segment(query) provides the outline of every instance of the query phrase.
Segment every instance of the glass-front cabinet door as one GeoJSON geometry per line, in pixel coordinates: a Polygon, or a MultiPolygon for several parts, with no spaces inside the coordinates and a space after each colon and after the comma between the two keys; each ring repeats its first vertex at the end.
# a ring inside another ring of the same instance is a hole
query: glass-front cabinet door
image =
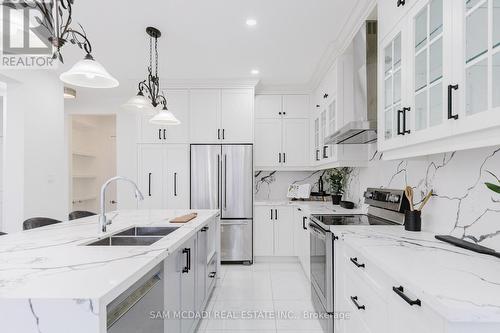
{"type": "Polygon", "coordinates": [[[452,38],[452,2],[457,0],[425,0],[418,3],[410,13],[410,21],[408,25],[411,30],[410,46],[411,54],[410,60],[412,64],[411,68],[410,93],[410,108],[407,112],[406,116],[411,119],[410,128],[411,133],[408,137],[408,143],[412,144],[426,141],[430,141],[452,135],[455,118],[448,118],[448,90],[455,94],[454,89],[448,87],[455,85],[452,76],[453,65],[452,38]]]}
{"type": "Polygon", "coordinates": [[[457,65],[457,72],[459,76],[457,82],[461,91],[460,98],[456,98],[457,102],[456,112],[459,117],[458,127],[455,133],[460,134],[500,126],[500,0],[457,0],[455,4],[455,11],[461,15],[456,18],[456,31],[462,32],[460,47],[455,50],[461,56],[457,65]]]}
{"type": "Polygon", "coordinates": [[[404,54],[403,39],[406,33],[401,29],[403,25],[396,28],[381,44],[382,55],[379,59],[379,75],[380,81],[379,85],[382,92],[379,99],[379,113],[378,117],[379,129],[378,139],[379,143],[379,149],[384,150],[395,148],[405,145],[405,135],[404,126],[408,127],[408,122],[404,123],[402,112],[403,107],[407,107],[404,103],[405,87],[405,78],[406,74],[404,66],[408,66],[404,54]]]}

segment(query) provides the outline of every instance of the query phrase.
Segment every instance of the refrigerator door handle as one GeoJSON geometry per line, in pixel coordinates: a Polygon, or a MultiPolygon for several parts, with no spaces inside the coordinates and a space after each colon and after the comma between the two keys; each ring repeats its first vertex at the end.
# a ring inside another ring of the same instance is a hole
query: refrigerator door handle
{"type": "Polygon", "coordinates": [[[227,210],[227,156],[228,155],[224,154],[224,165],[223,169],[224,175],[224,210],[227,210]]]}
{"type": "Polygon", "coordinates": [[[220,209],[220,183],[221,163],[221,159],[219,154],[217,154],[217,209],[220,209]]]}

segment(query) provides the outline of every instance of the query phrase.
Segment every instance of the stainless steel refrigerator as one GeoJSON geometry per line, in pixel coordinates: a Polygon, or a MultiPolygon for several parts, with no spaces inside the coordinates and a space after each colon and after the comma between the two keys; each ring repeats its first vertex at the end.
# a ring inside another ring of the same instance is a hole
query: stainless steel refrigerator
{"type": "Polygon", "coordinates": [[[227,262],[252,264],[253,258],[253,144],[230,144],[226,145],[192,144],[190,151],[190,182],[191,186],[190,203],[191,209],[220,209],[221,223],[221,262],[227,262]]]}

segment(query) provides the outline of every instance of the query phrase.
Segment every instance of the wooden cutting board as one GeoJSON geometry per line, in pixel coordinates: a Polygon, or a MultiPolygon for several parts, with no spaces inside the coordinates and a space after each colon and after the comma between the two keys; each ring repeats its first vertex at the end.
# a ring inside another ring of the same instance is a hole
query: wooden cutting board
{"type": "Polygon", "coordinates": [[[197,213],[192,213],[185,215],[176,217],[168,222],[172,223],[186,223],[197,217],[197,213]]]}

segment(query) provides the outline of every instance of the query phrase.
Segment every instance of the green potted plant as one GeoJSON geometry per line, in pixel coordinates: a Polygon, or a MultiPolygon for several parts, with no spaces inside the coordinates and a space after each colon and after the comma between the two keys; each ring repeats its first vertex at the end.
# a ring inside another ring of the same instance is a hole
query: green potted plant
{"type": "Polygon", "coordinates": [[[329,183],[331,196],[332,196],[332,201],[333,205],[339,205],[345,190],[349,176],[352,171],[352,169],[348,167],[344,167],[340,168],[336,168],[328,170],[326,174],[328,183],[329,183]]]}

